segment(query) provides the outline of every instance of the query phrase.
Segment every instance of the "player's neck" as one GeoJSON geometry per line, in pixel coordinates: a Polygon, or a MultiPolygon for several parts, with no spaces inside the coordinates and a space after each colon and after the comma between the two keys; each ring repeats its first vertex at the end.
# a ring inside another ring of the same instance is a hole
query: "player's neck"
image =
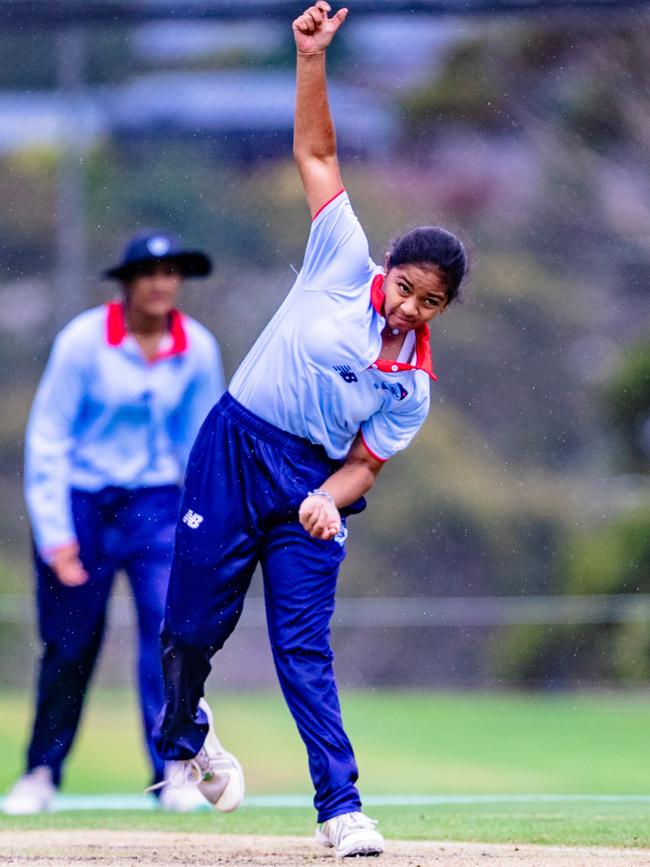
{"type": "Polygon", "coordinates": [[[148,338],[161,337],[168,331],[169,323],[169,314],[150,314],[126,304],[125,307],[125,322],[127,331],[135,336],[136,338],[141,337],[148,338]]]}
{"type": "Polygon", "coordinates": [[[400,353],[406,338],[406,333],[399,331],[395,334],[395,329],[392,329],[387,326],[382,330],[382,347],[379,355],[379,359],[384,360],[396,360],[400,353]]]}

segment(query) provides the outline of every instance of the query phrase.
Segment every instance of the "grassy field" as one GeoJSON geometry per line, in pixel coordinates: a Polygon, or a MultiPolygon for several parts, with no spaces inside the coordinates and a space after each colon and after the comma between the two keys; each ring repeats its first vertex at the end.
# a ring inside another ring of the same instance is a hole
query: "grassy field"
{"type": "MultiPolygon", "coordinates": [[[[362,792],[368,795],[643,795],[650,792],[650,700],[641,697],[566,695],[547,696],[428,694],[381,691],[343,695],[344,716],[360,762],[362,792]]],[[[514,800],[495,803],[446,804],[417,806],[374,806],[367,811],[379,819],[387,836],[406,838],[650,846],[650,805],[641,801],[549,801],[524,803],[514,800]]],[[[310,793],[304,751],[278,693],[211,696],[222,740],[243,761],[250,794],[310,793]]],[[[147,770],[140,745],[136,712],[130,692],[93,692],[77,746],[69,761],[63,791],[71,793],[139,793],[147,783],[147,770]]],[[[228,817],[208,812],[182,817],[151,812],[64,812],[51,816],[0,820],[0,828],[98,827],[280,834],[309,833],[314,821],[311,809],[247,807],[228,817]]],[[[26,695],[6,694],[1,697],[0,734],[3,758],[0,768],[0,791],[7,787],[19,771],[30,711],[26,695]]]]}
{"type": "MultiPolygon", "coordinates": [[[[499,805],[444,805],[436,807],[373,807],[367,809],[368,814],[379,820],[382,833],[389,839],[476,841],[626,847],[650,847],[650,822],[648,804],[602,804],[560,803],[530,804],[504,803],[499,805]]],[[[243,807],[235,813],[226,816],[209,811],[186,815],[112,811],[64,812],[46,816],[14,818],[0,816],[0,830],[59,829],[96,829],[272,835],[287,834],[310,836],[314,828],[314,812],[304,808],[279,810],[243,807]]]]}

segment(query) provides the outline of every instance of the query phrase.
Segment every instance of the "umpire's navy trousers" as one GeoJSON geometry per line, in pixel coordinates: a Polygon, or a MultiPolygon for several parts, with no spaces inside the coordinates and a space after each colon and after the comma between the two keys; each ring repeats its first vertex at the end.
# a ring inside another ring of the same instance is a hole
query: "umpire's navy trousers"
{"type": "Polygon", "coordinates": [[[96,493],[72,491],[72,509],[82,562],[90,577],[85,584],[75,587],[63,586],[40,556],[36,555],[38,620],[43,649],[39,673],[36,713],[27,759],[27,771],[43,764],[51,768],[55,785],[60,783],[62,765],[71,747],[78,725],[86,690],[104,634],[107,603],[116,571],[126,570],[132,589],[138,616],[140,704],[146,741],[156,782],[163,778],[164,762],[155,751],[151,734],[156,715],[163,701],[162,675],[159,648],[159,634],[168,582],[180,494],[178,485],[130,490],[110,487],[96,493]]]}
{"type": "MultiPolygon", "coordinates": [[[[259,561],[263,570],[267,620],[274,661],[283,692],[307,749],[319,821],[361,808],[355,784],[358,774],[351,745],[343,729],[329,642],[337,573],[344,556],[345,526],[335,540],[324,541],[311,538],[298,522],[298,507],[308,491],[316,488],[341,465],[327,457],[323,449],[266,423],[226,393],[207,418],[191,452],[182,504],[162,635],[166,702],[155,733],[155,746],[165,759],[189,759],[198,753],[208,729],[205,713],[197,707],[214,653],[221,648],[237,624],[254,569],[259,561]]],[[[343,512],[359,512],[365,505],[362,499],[343,512]]]]}

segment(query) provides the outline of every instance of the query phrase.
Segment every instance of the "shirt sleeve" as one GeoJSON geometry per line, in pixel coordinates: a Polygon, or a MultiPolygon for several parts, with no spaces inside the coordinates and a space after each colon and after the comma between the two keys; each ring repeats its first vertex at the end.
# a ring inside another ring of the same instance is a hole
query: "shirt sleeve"
{"type": "Polygon", "coordinates": [[[346,192],[342,191],[323,207],[313,220],[302,267],[297,280],[297,286],[310,291],[324,291],[348,294],[367,290],[367,285],[375,270],[374,264],[370,258],[367,238],[353,210],[346,192]]]}
{"type": "Polygon", "coordinates": [[[414,395],[402,406],[398,403],[395,407],[381,410],[362,423],[360,430],[363,443],[371,455],[380,461],[384,462],[398,452],[408,447],[427,417],[430,403],[429,390],[424,388],[421,395],[414,395]]]}
{"type": "Polygon", "coordinates": [[[205,335],[208,337],[197,361],[195,376],[190,380],[177,414],[176,445],[182,472],[184,473],[192,446],[202,424],[209,412],[225,390],[225,380],[220,350],[217,342],[212,335],[205,335]]]}
{"type": "Polygon", "coordinates": [[[47,365],[37,390],[28,421],[26,433],[25,476],[25,496],[36,547],[46,560],[53,550],[76,539],[72,514],[69,482],[72,453],[75,441],[74,428],[85,390],[85,378],[81,359],[86,354],[64,330],[56,339],[47,365]]]}

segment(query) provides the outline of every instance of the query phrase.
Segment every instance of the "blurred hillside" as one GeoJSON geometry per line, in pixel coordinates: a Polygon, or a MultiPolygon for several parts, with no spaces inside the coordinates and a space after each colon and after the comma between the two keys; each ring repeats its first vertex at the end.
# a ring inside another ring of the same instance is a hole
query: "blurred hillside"
{"type": "MultiPolygon", "coordinates": [[[[650,18],[646,13],[582,14],[484,20],[478,23],[408,17],[347,23],[331,61],[334,114],[339,126],[344,178],[378,261],[394,235],[420,223],[439,223],[460,232],[472,251],[473,267],[464,303],[449,310],[433,329],[434,364],[441,381],[434,385],[431,418],[412,448],[386,466],[365,514],[354,520],[340,593],[352,596],[482,596],[647,591],[648,557],[629,557],[630,544],[614,529],[633,520],[647,539],[648,443],[634,432],[648,415],[647,389],[628,414],[615,383],[650,329],[650,183],[647,169],[650,140],[650,18]],[[619,442],[629,436],[645,454],[631,463],[620,460],[619,442]],[[630,560],[624,582],[612,577],[620,558],[630,560]],[[599,562],[598,580],[588,581],[589,562],[599,562]]],[[[0,492],[6,505],[0,540],[1,593],[22,593],[31,585],[27,526],[21,492],[22,435],[29,404],[56,328],[82,308],[109,298],[115,288],[99,281],[98,273],[118,258],[123,240],[138,226],[163,226],[212,251],[218,266],[211,280],[185,289],[184,308],[214,330],[230,375],[292,283],[308,233],[308,214],[290,157],[292,53],[289,29],[259,22],[249,25],[149,25],[130,30],[94,28],[83,33],[83,85],[65,98],[56,92],[60,48],[56,33],[2,34],[0,43],[7,62],[0,72],[0,116],[12,119],[0,133],[0,177],[4,206],[0,213],[0,354],[4,372],[0,421],[0,492]],[[86,258],[82,305],[62,282],[58,257],[62,152],[70,145],[83,179],[86,258]]],[[[647,651],[646,623],[613,629],[557,628],[398,628],[346,634],[343,649],[368,682],[565,684],[644,678],[636,650],[647,651]]],[[[9,676],[16,647],[28,640],[25,626],[4,629],[5,660],[0,675],[9,676]]]]}

